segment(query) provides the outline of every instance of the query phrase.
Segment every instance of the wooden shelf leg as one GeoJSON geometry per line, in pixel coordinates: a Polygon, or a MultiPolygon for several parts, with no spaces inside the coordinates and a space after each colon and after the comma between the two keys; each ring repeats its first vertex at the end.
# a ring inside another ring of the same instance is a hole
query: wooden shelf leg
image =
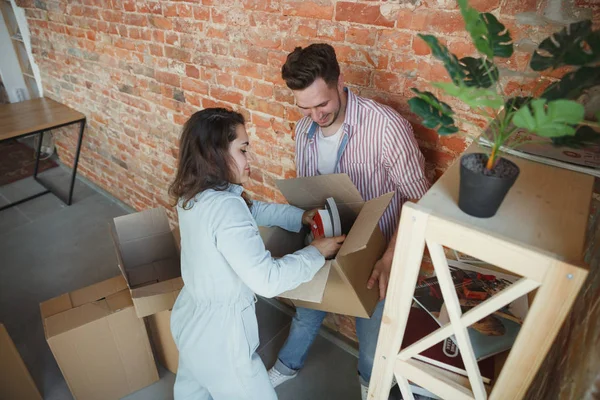
{"type": "MultiPolygon", "coordinates": [[[[402,210],[392,268],[377,346],[373,371],[369,387],[368,400],[387,400],[391,386],[394,368],[403,337],[422,260],[425,244],[425,232],[428,216],[414,207],[413,203],[406,203],[402,210]]],[[[413,398],[407,380],[398,375],[398,380],[404,399],[409,400],[413,398]]]]}

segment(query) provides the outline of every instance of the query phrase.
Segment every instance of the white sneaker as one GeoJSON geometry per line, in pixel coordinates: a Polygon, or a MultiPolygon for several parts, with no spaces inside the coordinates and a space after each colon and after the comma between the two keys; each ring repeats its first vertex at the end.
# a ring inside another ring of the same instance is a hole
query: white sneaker
{"type": "Polygon", "coordinates": [[[292,379],[296,377],[298,373],[296,373],[292,375],[287,375],[283,374],[277,370],[273,366],[268,372],[269,379],[273,387],[274,388],[275,388],[287,381],[292,379]]]}

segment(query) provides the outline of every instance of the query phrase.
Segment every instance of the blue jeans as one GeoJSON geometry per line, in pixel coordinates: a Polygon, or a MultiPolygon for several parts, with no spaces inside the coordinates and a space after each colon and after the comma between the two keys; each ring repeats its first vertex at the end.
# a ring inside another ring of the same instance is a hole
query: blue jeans
{"type": "MultiPolygon", "coordinates": [[[[279,353],[275,367],[281,374],[292,375],[303,367],[309,350],[315,338],[326,315],[326,312],[298,307],[292,322],[288,338],[279,353]]],[[[368,386],[371,376],[384,305],[384,301],[379,301],[370,320],[356,317],[356,331],[359,343],[358,373],[361,384],[368,386]]]]}

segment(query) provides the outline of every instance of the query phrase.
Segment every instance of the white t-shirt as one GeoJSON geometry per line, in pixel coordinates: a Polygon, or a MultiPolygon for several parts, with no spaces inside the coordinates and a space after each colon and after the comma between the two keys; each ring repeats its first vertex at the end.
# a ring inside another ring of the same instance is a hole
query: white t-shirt
{"type": "Polygon", "coordinates": [[[323,135],[321,128],[319,128],[317,136],[318,140],[317,146],[318,150],[318,172],[322,175],[334,173],[337,159],[337,154],[343,130],[343,123],[336,133],[327,137],[323,135]]]}

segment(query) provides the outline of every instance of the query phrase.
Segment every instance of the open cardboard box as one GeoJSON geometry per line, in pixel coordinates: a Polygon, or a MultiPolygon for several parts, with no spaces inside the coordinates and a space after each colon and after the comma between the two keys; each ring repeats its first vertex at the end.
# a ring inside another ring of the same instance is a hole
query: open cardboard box
{"type": "Polygon", "coordinates": [[[180,266],[180,254],[176,238],[170,228],[166,212],[162,207],[148,210],[115,218],[111,231],[117,254],[119,267],[130,289],[136,312],[140,318],[171,309],[183,285],[180,266]]]}
{"type": "Polygon", "coordinates": [[[116,400],[158,381],[158,374],[144,322],[136,316],[130,293],[122,276],[117,276],[111,279],[59,296],[41,303],[40,307],[46,339],[71,392],[76,399],[116,400]]]}
{"type": "MultiPolygon", "coordinates": [[[[313,280],[281,295],[291,300],[297,306],[365,318],[369,318],[374,310],[379,298],[379,292],[376,288],[368,290],[366,286],[373,267],[383,254],[386,248],[386,241],[377,224],[393,197],[393,192],[365,202],[347,174],[333,174],[318,176],[277,181],[277,185],[289,203],[305,210],[323,207],[328,197],[333,197],[336,202],[342,223],[342,231],[347,234],[346,240],[335,258],[326,262],[326,264],[313,280]],[[322,301],[313,301],[320,298],[322,292],[322,301]]],[[[274,257],[281,257],[304,247],[305,232],[295,233],[278,228],[263,228],[261,234],[266,247],[274,257]]]]}

